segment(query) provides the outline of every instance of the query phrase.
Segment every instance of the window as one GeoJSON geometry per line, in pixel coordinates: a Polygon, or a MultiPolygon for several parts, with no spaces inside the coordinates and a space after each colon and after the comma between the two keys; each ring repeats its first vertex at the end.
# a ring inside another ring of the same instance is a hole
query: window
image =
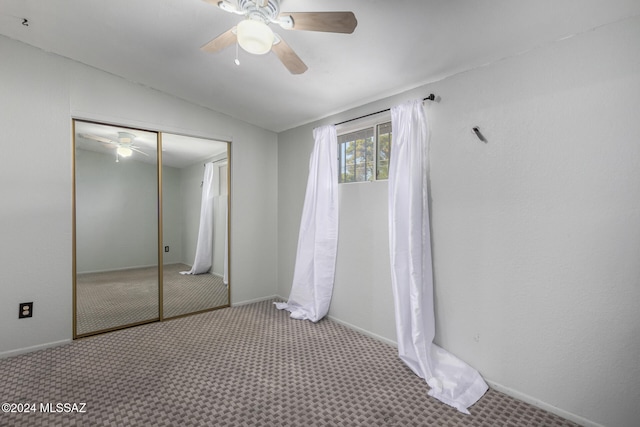
{"type": "Polygon", "coordinates": [[[391,152],[391,140],[392,134],[391,121],[377,125],[377,179],[388,179],[389,173],[389,164],[391,152]]]}
{"type": "Polygon", "coordinates": [[[339,169],[339,183],[358,182],[388,179],[388,173],[391,145],[391,122],[383,122],[365,128],[338,135],[339,169]]]}

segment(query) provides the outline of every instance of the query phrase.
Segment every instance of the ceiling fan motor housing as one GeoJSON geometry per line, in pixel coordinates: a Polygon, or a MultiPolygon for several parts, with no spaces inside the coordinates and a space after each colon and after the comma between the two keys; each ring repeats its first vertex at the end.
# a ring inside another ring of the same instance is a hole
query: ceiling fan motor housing
{"type": "Polygon", "coordinates": [[[133,134],[128,132],[118,132],[118,141],[120,144],[124,144],[128,145],[132,143],[136,137],[137,136],[133,134]]]}
{"type": "Polygon", "coordinates": [[[259,15],[261,17],[266,21],[276,21],[278,16],[280,12],[279,1],[277,0],[268,0],[266,6],[259,6],[260,0],[257,1],[253,0],[238,0],[238,5],[241,10],[245,11],[247,15],[253,19],[259,15]]]}

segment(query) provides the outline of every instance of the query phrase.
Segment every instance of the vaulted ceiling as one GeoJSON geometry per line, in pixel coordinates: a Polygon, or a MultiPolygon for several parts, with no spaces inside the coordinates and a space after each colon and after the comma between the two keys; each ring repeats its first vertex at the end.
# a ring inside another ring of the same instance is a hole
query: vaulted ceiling
{"type": "Polygon", "coordinates": [[[307,65],[309,70],[299,75],[292,75],[273,53],[258,57],[239,50],[239,66],[234,63],[236,52],[235,45],[215,54],[203,52],[200,47],[238,23],[243,17],[223,11],[214,4],[199,0],[0,0],[0,34],[108,72],[273,131],[278,132],[427,83],[614,22],[640,14],[640,0],[386,0],[325,0],[319,1],[281,0],[281,11],[353,11],[359,23],[353,34],[342,34],[288,30],[272,25],[273,31],[280,35],[307,65]]]}

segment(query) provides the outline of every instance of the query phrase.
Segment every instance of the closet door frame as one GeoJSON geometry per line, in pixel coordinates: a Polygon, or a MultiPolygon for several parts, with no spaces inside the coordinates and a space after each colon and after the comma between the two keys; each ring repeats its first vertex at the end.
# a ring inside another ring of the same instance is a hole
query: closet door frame
{"type": "Polygon", "coordinates": [[[164,256],[163,221],[163,158],[162,154],[163,136],[167,132],[113,123],[97,120],[73,117],[72,122],[72,212],[72,329],[73,339],[81,338],[131,327],[196,314],[230,306],[230,299],[231,275],[230,268],[231,262],[230,243],[231,228],[231,141],[218,141],[227,143],[227,218],[226,231],[229,237],[227,244],[227,265],[228,283],[226,292],[228,300],[226,304],[167,318],[164,317],[164,256]],[[133,132],[139,131],[156,134],[156,172],[157,250],[157,287],[158,307],[157,316],[150,319],[129,323],[88,332],[78,333],[78,313],[77,270],[77,179],[76,175],[77,169],[77,133],[76,126],[77,122],[108,126],[124,129],[129,129],[133,132]]]}

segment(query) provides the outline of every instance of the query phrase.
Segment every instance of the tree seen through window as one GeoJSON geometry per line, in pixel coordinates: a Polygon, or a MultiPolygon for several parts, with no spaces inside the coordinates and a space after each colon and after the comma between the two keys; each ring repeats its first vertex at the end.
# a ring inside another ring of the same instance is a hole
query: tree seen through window
{"type": "Polygon", "coordinates": [[[391,123],[389,122],[338,136],[339,152],[339,183],[371,181],[377,179],[387,179],[390,154],[391,136],[391,123]]]}

